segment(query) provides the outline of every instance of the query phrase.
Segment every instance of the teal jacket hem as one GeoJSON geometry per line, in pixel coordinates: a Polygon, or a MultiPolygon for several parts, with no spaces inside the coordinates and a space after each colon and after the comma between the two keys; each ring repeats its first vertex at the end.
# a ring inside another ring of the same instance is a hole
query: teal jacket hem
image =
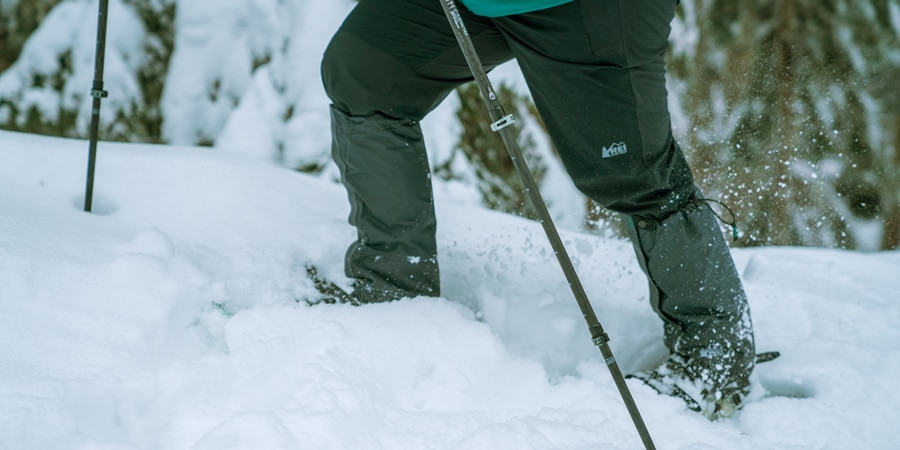
{"type": "Polygon", "coordinates": [[[531,12],[549,8],[573,1],[574,0],[462,0],[462,3],[473,12],[478,15],[489,17],[498,17],[531,12]]]}

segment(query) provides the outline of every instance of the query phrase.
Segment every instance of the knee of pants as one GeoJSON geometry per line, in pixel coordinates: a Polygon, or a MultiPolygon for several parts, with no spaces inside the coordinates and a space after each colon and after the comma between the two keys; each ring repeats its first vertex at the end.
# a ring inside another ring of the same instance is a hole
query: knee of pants
{"type": "Polygon", "coordinates": [[[677,151],[648,165],[641,161],[630,163],[623,157],[621,166],[614,165],[607,159],[594,157],[592,165],[584,159],[577,165],[567,164],[569,172],[576,187],[589,198],[613,211],[631,216],[637,216],[657,220],[664,219],[687,205],[697,189],[690,170],[682,154],[677,151]]]}
{"type": "Polygon", "coordinates": [[[363,89],[365,74],[356,65],[353,58],[349,56],[350,51],[340,31],[334,37],[325,50],[320,67],[322,83],[326,93],[335,108],[349,115],[366,115],[359,113],[360,107],[354,104],[356,99],[363,89]]]}
{"type": "Polygon", "coordinates": [[[326,93],[336,108],[350,115],[363,116],[378,113],[392,118],[420,120],[438,105],[458,84],[419,76],[415,71],[385,52],[348,32],[338,31],[324,53],[321,65],[321,76],[326,93]]]}

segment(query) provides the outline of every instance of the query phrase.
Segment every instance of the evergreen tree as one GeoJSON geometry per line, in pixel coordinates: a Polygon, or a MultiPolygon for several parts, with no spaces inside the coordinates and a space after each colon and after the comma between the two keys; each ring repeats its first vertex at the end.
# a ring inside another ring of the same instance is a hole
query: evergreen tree
{"type": "Polygon", "coordinates": [[[690,124],[682,133],[699,182],[710,196],[718,196],[733,207],[743,225],[743,245],[808,245],[873,249],[896,246],[897,222],[893,222],[900,200],[898,134],[885,129],[884,111],[886,103],[875,93],[872,76],[900,63],[900,7],[897,0],[682,0],[671,64],[676,80],[672,83],[690,124]]]}
{"type": "MultiPolygon", "coordinates": [[[[56,0],[27,0],[2,7],[0,21],[0,65],[0,128],[41,134],[71,137],[87,137],[91,113],[89,92],[94,68],[97,14],[97,4],[93,2],[60,2],[56,0]]],[[[113,0],[109,6],[109,14],[116,19],[107,36],[105,86],[110,93],[101,112],[101,137],[106,140],[159,142],[161,117],[159,108],[162,86],[172,48],[174,0],[113,0]]]]}
{"type": "MultiPolygon", "coordinates": [[[[492,121],[476,84],[470,82],[456,90],[461,102],[456,114],[463,127],[457,147],[473,170],[477,178],[476,184],[482,196],[482,202],[485,207],[536,219],[536,215],[525,192],[524,185],[516,170],[505,146],[497,133],[493,132],[490,127],[492,121]]],[[[534,142],[523,131],[520,120],[513,124],[519,137],[519,145],[537,182],[541,183],[546,169],[541,156],[536,150],[534,142]]],[[[498,89],[498,98],[511,103],[503,108],[514,113],[520,117],[524,114],[536,114],[528,98],[514,92],[505,85],[501,83],[498,89]]],[[[455,176],[451,170],[453,158],[457,155],[452,155],[450,159],[435,170],[438,176],[449,178],[455,176]]]]}
{"type": "Polygon", "coordinates": [[[26,40],[48,13],[60,0],[15,0],[11,1],[0,1],[0,73],[10,66],[18,57],[26,40]]]}

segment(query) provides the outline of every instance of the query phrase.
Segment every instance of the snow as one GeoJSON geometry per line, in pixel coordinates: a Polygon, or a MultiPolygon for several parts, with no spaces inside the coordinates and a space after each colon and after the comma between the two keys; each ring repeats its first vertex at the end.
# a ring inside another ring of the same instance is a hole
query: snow
{"type": "MultiPolygon", "coordinates": [[[[93,214],[82,212],[87,146],[85,141],[0,132],[0,393],[0,449],[74,449],[78,450],[189,449],[636,449],[642,446],[598,350],[593,345],[539,224],[460,203],[447,186],[438,186],[439,237],[444,296],[359,307],[297,303],[314,293],[303,266],[313,261],[323,274],[346,286],[341,257],[354,232],[345,221],[348,209],[343,188],[329,180],[296,173],[255,158],[203,148],[100,143],[93,214]]],[[[900,252],[866,253],[804,248],[757,248],[732,251],[750,297],[760,351],[780,350],[782,358],[757,367],[757,386],[782,395],[752,401],[734,418],[712,422],[632,381],[628,383],[658,449],[900,449],[900,400],[895,379],[900,370],[900,252]]],[[[645,283],[626,242],[563,230],[563,237],[624,372],[648,366],[663,355],[660,324],[649,309],[645,283]]]]}
{"type": "MultiPolygon", "coordinates": [[[[166,137],[175,143],[214,139],[215,148],[101,143],[92,214],[82,212],[87,143],[0,131],[0,361],[0,450],[271,449],[636,449],[642,445],[597,348],[592,345],[577,306],[538,223],[478,208],[479,196],[459,166],[459,181],[435,180],[443,296],[360,307],[333,305],[305,306],[302,300],[315,292],[305,273],[305,263],[316,263],[321,274],[346,286],[341,260],[355,233],[347,224],[348,204],[328,159],[328,103],[318,79],[319,60],[330,35],[354,3],[348,0],[230,0],[219,2],[176,1],[176,39],[162,104],[166,137]],[[316,178],[284,169],[314,161],[327,166],[316,178]]],[[[628,383],[658,449],[900,449],[900,398],[893,381],[900,372],[900,252],[867,253],[801,248],[734,249],[733,253],[750,297],[760,351],[779,350],[784,356],[756,370],[757,397],[766,390],[777,395],[750,403],[736,417],[712,423],[633,381],[628,383]]],[[[583,220],[582,200],[557,165],[550,165],[544,193],[623,371],[650,367],[664,356],[660,323],[648,306],[646,283],[627,242],[575,232],[583,220]]],[[[74,0],[60,3],[30,39],[21,59],[0,77],[0,91],[51,115],[61,104],[78,105],[80,129],[86,129],[96,34],[96,1],[74,0]],[[74,64],[63,95],[24,87],[33,73],[53,73],[67,50],[74,64]]],[[[111,1],[103,123],[141,99],[135,79],[150,38],[127,1],[111,1]]],[[[453,114],[458,101],[453,95],[422,123],[433,165],[449,160],[461,129],[453,114]]],[[[524,81],[513,62],[495,69],[491,78],[525,92],[524,81]]],[[[696,27],[675,22],[677,52],[694,52],[696,27]]],[[[891,23],[898,29],[898,9],[891,4],[891,23]]]]}
{"type": "Polygon", "coordinates": [[[252,153],[265,160],[278,162],[290,167],[299,167],[326,154],[331,139],[320,131],[328,128],[327,98],[319,80],[319,70],[322,53],[332,34],[355,3],[347,0],[229,0],[220,2],[198,1],[177,1],[175,43],[161,103],[164,116],[163,133],[168,142],[176,144],[195,143],[198,136],[205,137],[217,147],[233,153],[252,153]]]}

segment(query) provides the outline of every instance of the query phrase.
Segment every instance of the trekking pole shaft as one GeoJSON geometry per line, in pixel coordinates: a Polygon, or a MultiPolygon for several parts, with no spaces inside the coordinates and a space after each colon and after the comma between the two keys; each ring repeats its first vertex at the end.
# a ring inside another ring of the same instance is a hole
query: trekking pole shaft
{"type": "Polygon", "coordinates": [[[84,211],[90,212],[92,208],[92,201],[97,149],[97,144],[99,137],[99,128],[101,99],[108,95],[103,89],[103,77],[108,9],[108,0],[99,0],[98,21],[94,79],[92,84],[91,95],[93,99],[89,134],[89,149],[85,196],[84,211]]]}
{"type": "Polygon", "coordinates": [[[492,121],[491,128],[499,133],[537,213],[541,224],[545,232],[588,326],[593,342],[600,350],[646,449],[655,449],[654,445],[614,356],[608,344],[609,339],[598,320],[595,314],[574,267],[544,202],[536,182],[518,145],[515,130],[509,126],[515,121],[512,117],[506,115],[476,51],[454,0],[440,0],[443,8],[489,112],[492,121]]]}

